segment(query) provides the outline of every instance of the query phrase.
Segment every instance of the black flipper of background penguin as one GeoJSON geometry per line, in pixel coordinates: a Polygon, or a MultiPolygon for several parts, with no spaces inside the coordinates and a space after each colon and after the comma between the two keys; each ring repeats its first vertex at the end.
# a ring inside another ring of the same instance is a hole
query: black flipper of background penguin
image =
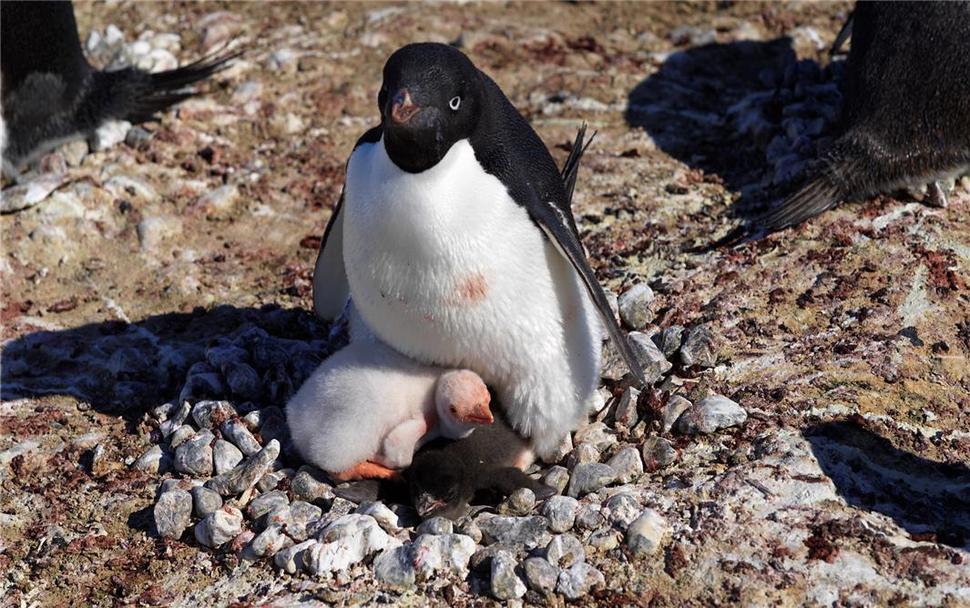
{"type": "Polygon", "coordinates": [[[970,169],[970,2],[957,2],[858,2],[853,13],[851,29],[852,42],[842,82],[843,99],[842,133],[822,155],[814,172],[803,186],[772,209],[751,221],[743,232],[748,235],[766,234],[800,223],[846,200],[855,200],[904,188],[927,184],[943,204],[946,200],[935,181],[970,169]]]}
{"type": "Polygon", "coordinates": [[[0,5],[0,72],[2,76],[2,110],[5,132],[2,154],[5,172],[15,175],[19,168],[65,140],[90,134],[105,121],[115,119],[136,123],[151,120],[162,111],[196,93],[185,88],[207,78],[224,67],[237,53],[206,57],[175,70],[153,73],[134,68],[106,71],[95,70],[83,55],[72,3],[65,1],[21,2],[4,0],[0,5]]]}
{"type": "MultiPolygon", "coordinates": [[[[611,337],[630,369],[641,385],[646,385],[646,380],[626,337],[613,315],[605,295],[586,259],[572,214],[571,203],[581,159],[593,140],[584,138],[587,130],[585,123],[578,132],[568,156],[559,175],[560,179],[555,188],[541,181],[525,184],[510,175],[510,167],[505,163],[496,163],[497,159],[481,159],[482,164],[506,183],[515,183],[520,186],[511,193],[514,198],[526,207],[531,217],[579,274],[611,337]],[[557,190],[566,194],[562,200],[556,194],[557,190]]],[[[340,314],[349,295],[349,288],[342,255],[343,237],[341,210],[343,202],[343,193],[326,228],[315,266],[313,299],[315,312],[322,320],[332,320],[340,314]],[[318,289],[318,285],[327,285],[325,290],[318,289]]],[[[501,106],[506,119],[514,123],[525,123],[523,119],[491,79],[482,74],[491,93],[504,102],[501,106]]],[[[376,142],[381,138],[380,127],[375,127],[363,135],[355,145],[376,142]]],[[[527,152],[539,145],[548,157],[541,140],[523,137],[519,144],[528,147],[527,152]]],[[[526,122],[525,129],[520,128],[519,132],[532,133],[526,122]]],[[[511,154],[513,150],[505,149],[505,153],[511,154]]]]}

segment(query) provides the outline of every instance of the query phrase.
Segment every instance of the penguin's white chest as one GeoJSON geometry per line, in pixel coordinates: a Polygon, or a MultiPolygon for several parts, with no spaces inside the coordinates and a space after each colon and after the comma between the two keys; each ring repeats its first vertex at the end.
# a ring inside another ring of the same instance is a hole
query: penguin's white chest
{"type": "Polygon", "coordinates": [[[567,356],[564,324],[585,318],[586,299],[571,268],[531,221],[525,209],[513,201],[502,182],[482,169],[468,140],[462,140],[434,167],[416,175],[400,170],[387,156],[382,141],[359,146],[349,161],[345,193],[344,256],[352,297],[365,320],[381,338],[402,352],[441,365],[470,367],[492,382],[529,363],[528,347],[537,358],[567,356]],[[558,354],[541,352],[559,348],[558,354]]]}

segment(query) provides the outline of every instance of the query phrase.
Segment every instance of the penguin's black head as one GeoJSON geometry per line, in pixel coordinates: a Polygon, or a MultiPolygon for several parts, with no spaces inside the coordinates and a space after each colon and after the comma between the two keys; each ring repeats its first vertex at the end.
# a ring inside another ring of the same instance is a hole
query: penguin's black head
{"type": "Polygon", "coordinates": [[[436,449],[426,449],[416,454],[411,465],[405,473],[415,508],[422,519],[441,516],[451,519],[455,519],[463,514],[468,506],[468,501],[471,497],[467,495],[465,467],[461,461],[448,457],[444,451],[436,449]]]}
{"type": "Polygon", "coordinates": [[[455,48],[440,43],[418,43],[404,46],[391,55],[383,69],[383,85],[378,97],[379,109],[381,113],[385,147],[392,161],[403,170],[417,174],[432,167],[443,158],[454,143],[470,136],[476,125],[481,109],[483,87],[480,73],[466,56],[455,48]]]}

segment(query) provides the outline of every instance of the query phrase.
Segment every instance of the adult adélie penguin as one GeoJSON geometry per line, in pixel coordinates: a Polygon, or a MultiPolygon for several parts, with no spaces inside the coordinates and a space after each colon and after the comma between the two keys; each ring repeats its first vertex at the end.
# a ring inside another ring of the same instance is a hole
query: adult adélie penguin
{"type": "Polygon", "coordinates": [[[644,384],[642,371],[588,263],[571,212],[570,195],[583,145],[582,133],[562,174],[541,140],[493,80],[456,49],[443,44],[421,43],[401,47],[386,62],[378,101],[381,123],[360,137],[348,161],[344,192],[325,233],[314,275],[314,305],[319,317],[334,318],[351,296],[363,320],[382,341],[420,362],[473,369],[495,390],[514,429],[528,438],[541,458],[552,454],[565,435],[584,420],[587,403],[599,382],[602,321],[636,377],[644,384]]]}

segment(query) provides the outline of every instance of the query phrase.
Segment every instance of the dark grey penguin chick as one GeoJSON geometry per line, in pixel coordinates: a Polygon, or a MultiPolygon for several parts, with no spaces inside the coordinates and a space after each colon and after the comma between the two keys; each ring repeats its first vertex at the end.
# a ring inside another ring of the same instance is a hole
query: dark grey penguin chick
{"type": "Polygon", "coordinates": [[[195,94],[184,88],[206,78],[224,67],[235,54],[207,57],[177,69],[154,73],[134,68],[99,72],[89,64],[83,54],[72,3],[65,1],[43,1],[33,2],[5,1],[0,4],[0,73],[2,77],[2,107],[3,129],[2,156],[4,173],[13,176],[27,163],[66,140],[89,135],[106,120],[117,119],[137,123],[153,119],[157,113],[195,94]]]}
{"type": "Polygon", "coordinates": [[[809,181],[775,208],[752,221],[747,234],[768,233],[801,223],[845,200],[859,199],[908,187],[929,185],[931,195],[942,206],[946,199],[936,180],[957,175],[970,169],[970,1],[953,2],[858,2],[851,18],[851,46],[842,82],[843,99],[842,133],[824,154],[809,181]]]}
{"type": "Polygon", "coordinates": [[[467,437],[456,441],[438,440],[429,444],[416,454],[412,464],[403,474],[409,485],[413,503],[420,516],[425,519],[438,516],[454,519],[463,515],[471,504],[494,504],[518,489],[524,487],[531,489],[540,500],[555,494],[553,489],[530,478],[518,467],[531,463],[531,451],[528,441],[514,431],[499,408],[492,408],[495,419],[491,425],[479,427],[467,437]]]}

